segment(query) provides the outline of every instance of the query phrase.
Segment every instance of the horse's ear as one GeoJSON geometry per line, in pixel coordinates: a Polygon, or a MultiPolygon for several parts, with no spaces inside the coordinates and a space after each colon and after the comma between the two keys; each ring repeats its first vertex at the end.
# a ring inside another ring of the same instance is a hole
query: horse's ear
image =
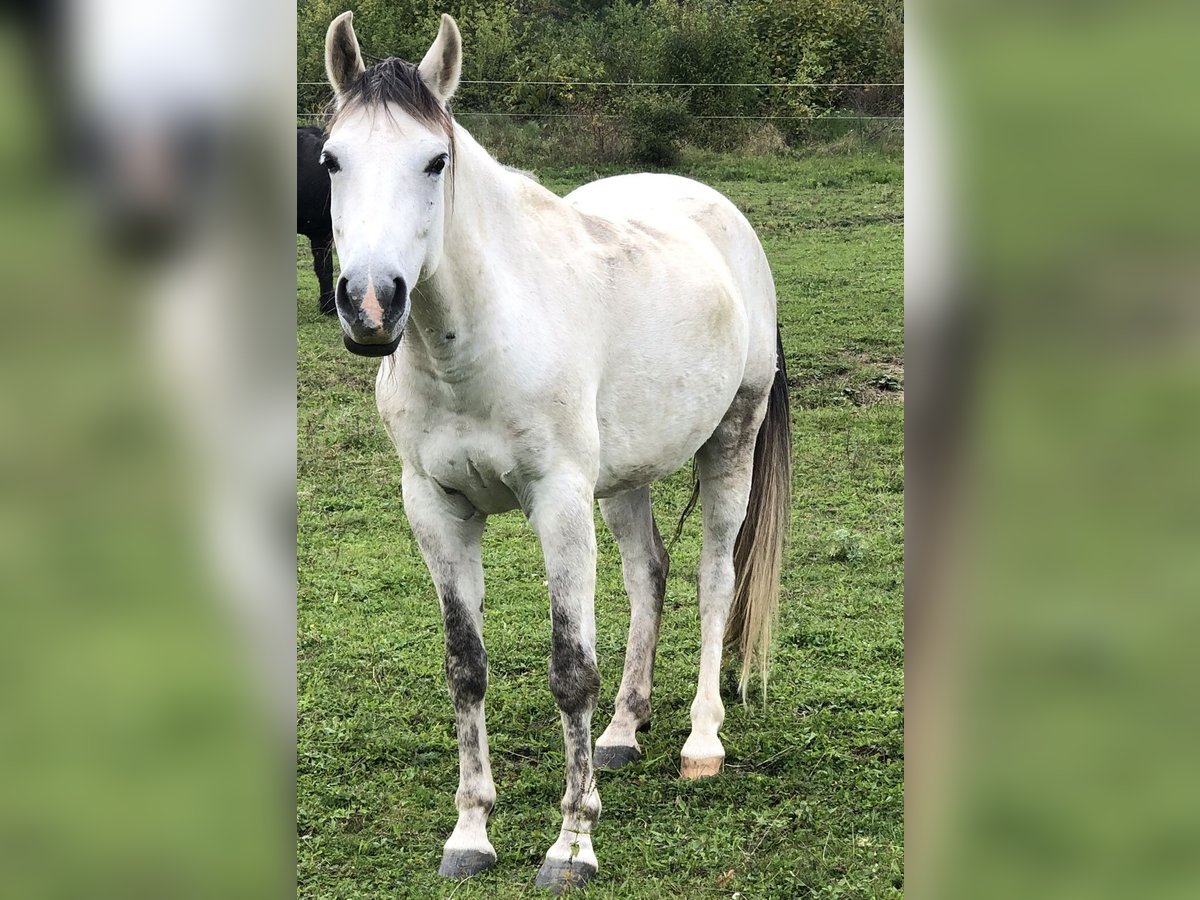
{"type": "Polygon", "coordinates": [[[418,70],[423,81],[438,101],[443,104],[448,102],[457,88],[461,72],[462,59],[461,36],[455,20],[449,14],[443,14],[438,35],[419,65],[418,70]]]}
{"type": "Polygon", "coordinates": [[[327,76],[336,96],[339,100],[361,76],[365,70],[357,38],[352,27],[353,12],[346,11],[332,21],[327,33],[325,59],[327,76]]]}

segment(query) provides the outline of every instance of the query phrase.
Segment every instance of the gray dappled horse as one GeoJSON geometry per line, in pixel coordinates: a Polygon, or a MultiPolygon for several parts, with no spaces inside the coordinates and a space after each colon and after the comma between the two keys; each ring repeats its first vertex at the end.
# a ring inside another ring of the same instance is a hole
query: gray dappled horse
{"type": "Polygon", "coordinates": [[[446,670],[455,710],[460,757],[457,824],[444,849],[441,872],[453,878],[474,874],[496,862],[485,824],[497,796],[490,770],[484,709],[488,662],[482,640],[484,584],[480,542],[488,515],[523,509],[543,548],[553,621],[549,685],[560,709],[567,753],[562,826],[537,878],[552,890],[588,879],[598,868],[590,837],[601,808],[593,771],[591,719],[599,691],[593,605],[596,575],[595,500],[619,545],[632,612],[626,660],[613,719],[596,743],[595,765],[614,768],[641,756],[635,733],[650,720],[651,679],[669,559],[651,513],[649,486],[695,458],[704,518],[699,590],[702,646],[691,733],[682,749],[682,775],[691,779],[719,773],[725,752],[717,733],[725,716],[718,681],[724,639],[741,650],[743,687],[754,662],[764,675],[790,505],[790,425],[773,279],[760,242],[747,220],[723,195],[695,181],[658,173],[597,180],[562,199],[493,159],[451,116],[447,105],[459,82],[462,54],[459,30],[448,15],[419,66],[390,58],[366,69],[348,11],[330,24],[325,61],[337,102],[322,160],[331,175],[333,226],[342,269],[334,292],[345,346],[358,354],[387,357],[377,375],[377,406],[402,460],[404,509],[438,592],[445,628],[446,670]]]}

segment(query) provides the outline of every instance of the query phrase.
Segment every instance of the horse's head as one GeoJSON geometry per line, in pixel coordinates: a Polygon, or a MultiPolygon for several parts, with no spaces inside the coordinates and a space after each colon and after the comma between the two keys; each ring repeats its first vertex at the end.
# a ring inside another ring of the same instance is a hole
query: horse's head
{"type": "Polygon", "coordinates": [[[331,174],[331,214],[342,271],[336,287],[336,305],[347,349],[362,355],[383,356],[395,351],[409,315],[409,294],[418,281],[434,272],[441,260],[447,187],[454,152],[453,125],[446,105],[458,84],[461,67],[461,38],[453,18],[443,15],[438,36],[418,66],[392,58],[365,69],[352,24],[352,13],[345,12],[331,23],[326,40],[326,68],[337,102],[321,161],[331,174]]]}

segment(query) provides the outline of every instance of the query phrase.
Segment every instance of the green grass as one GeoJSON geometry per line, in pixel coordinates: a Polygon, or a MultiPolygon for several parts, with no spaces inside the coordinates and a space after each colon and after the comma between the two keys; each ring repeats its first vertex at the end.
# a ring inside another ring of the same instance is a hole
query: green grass
{"type": "MultiPolygon", "coordinates": [[[[599,780],[604,809],[594,840],[601,870],[586,892],[591,897],[890,897],[902,894],[903,724],[903,531],[902,282],[901,165],[897,156],[758,159],[692,153],[678,170],[724,190],[758,227],[775,272],[793,401],[795,470],[793,518],[769,702],[746,707],[727,699],[725,774],[696,784],[678,780],[678,753],[688,733],[699,642],[695,580],[700,518],[694,515],[673,552],[654,690],[653,731],[643,737],[644,761],[599,780]]],[[[564,760],[557,711],[547,686],[550,634],[543,562],[531,531],[519,513],[492,517],[484,546],[487,586],[485,638],[491,660],[487,715],[498,796],[489,831],[500,860],[493,870],[458,886],[436,877],[442,844],[454,825],[457,758],[452,709],[442,673],[442,641],[436,596],[407,527],[400,501],[400,466],[374,408],[375,363],[344,352],[335,323],[316,315],[316,284],[305,246],[298,248],[299,662],[298,828],[299,895],[314,898],[435,897],[538,897],[533,875],[559,827],[564,760]]],[[[594,735],[607,724],[621,669],[628,610],[615,545],[597,516],[599,556],[596,610],[602,689],[594,735]]],[[[660,530],[672,530],[689,488],[686,471],[653,488],[660,530]]],[[[559,193],[609,171],[567,167],[538,174],[559,193]]]]}

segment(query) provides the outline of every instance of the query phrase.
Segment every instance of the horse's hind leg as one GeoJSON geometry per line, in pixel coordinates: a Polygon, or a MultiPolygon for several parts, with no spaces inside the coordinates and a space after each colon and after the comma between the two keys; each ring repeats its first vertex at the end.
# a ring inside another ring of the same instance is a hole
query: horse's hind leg
{"type": "Polygon", "coordinates": [[[450,878],[466,878],[494,865],[497,856],[486,834],[486,822],[497,797],[490,768],[483,701],[487,685],[487,658],[482,639],[484,580],[480,546],[486,519],[472,510],[455,507],[440,487],[406,469],[403,478],[404,509],[436,587],[443,617],[446,651],[445,670],[454,706],[459,749],[459,785],[455,798],[459,820],[445,845],[439,875],[450,878]]]}
{"type": "Polygon", "coordinates": [[[648,486],[600,501],[600,510],[620,549],[625,586],[631,607],[629,634],[625,664],[612,721],[596,743],[594,761],[596,768],[616,769],[638,759],[642,756],[635,733],[649,723],[652,679],[669,559],[653,517],[648,486]]]}
{"type": "Polygon", "coordinates": [[[717,732],[724,721],[724,708],[718,688],[726,624],[735,591],[734,544],[746,514],[752,479],[755,440],[765,407],[765,400],[740,395],[724,420],[697,454],[703,521],[703,541],[699,571],[699,603],[701,623],[701,655],[697,693],[691,708],[692,730],[682,750],[681,775],[685,778],[701,778],[719,773],[725,753],[717,732]]]}

